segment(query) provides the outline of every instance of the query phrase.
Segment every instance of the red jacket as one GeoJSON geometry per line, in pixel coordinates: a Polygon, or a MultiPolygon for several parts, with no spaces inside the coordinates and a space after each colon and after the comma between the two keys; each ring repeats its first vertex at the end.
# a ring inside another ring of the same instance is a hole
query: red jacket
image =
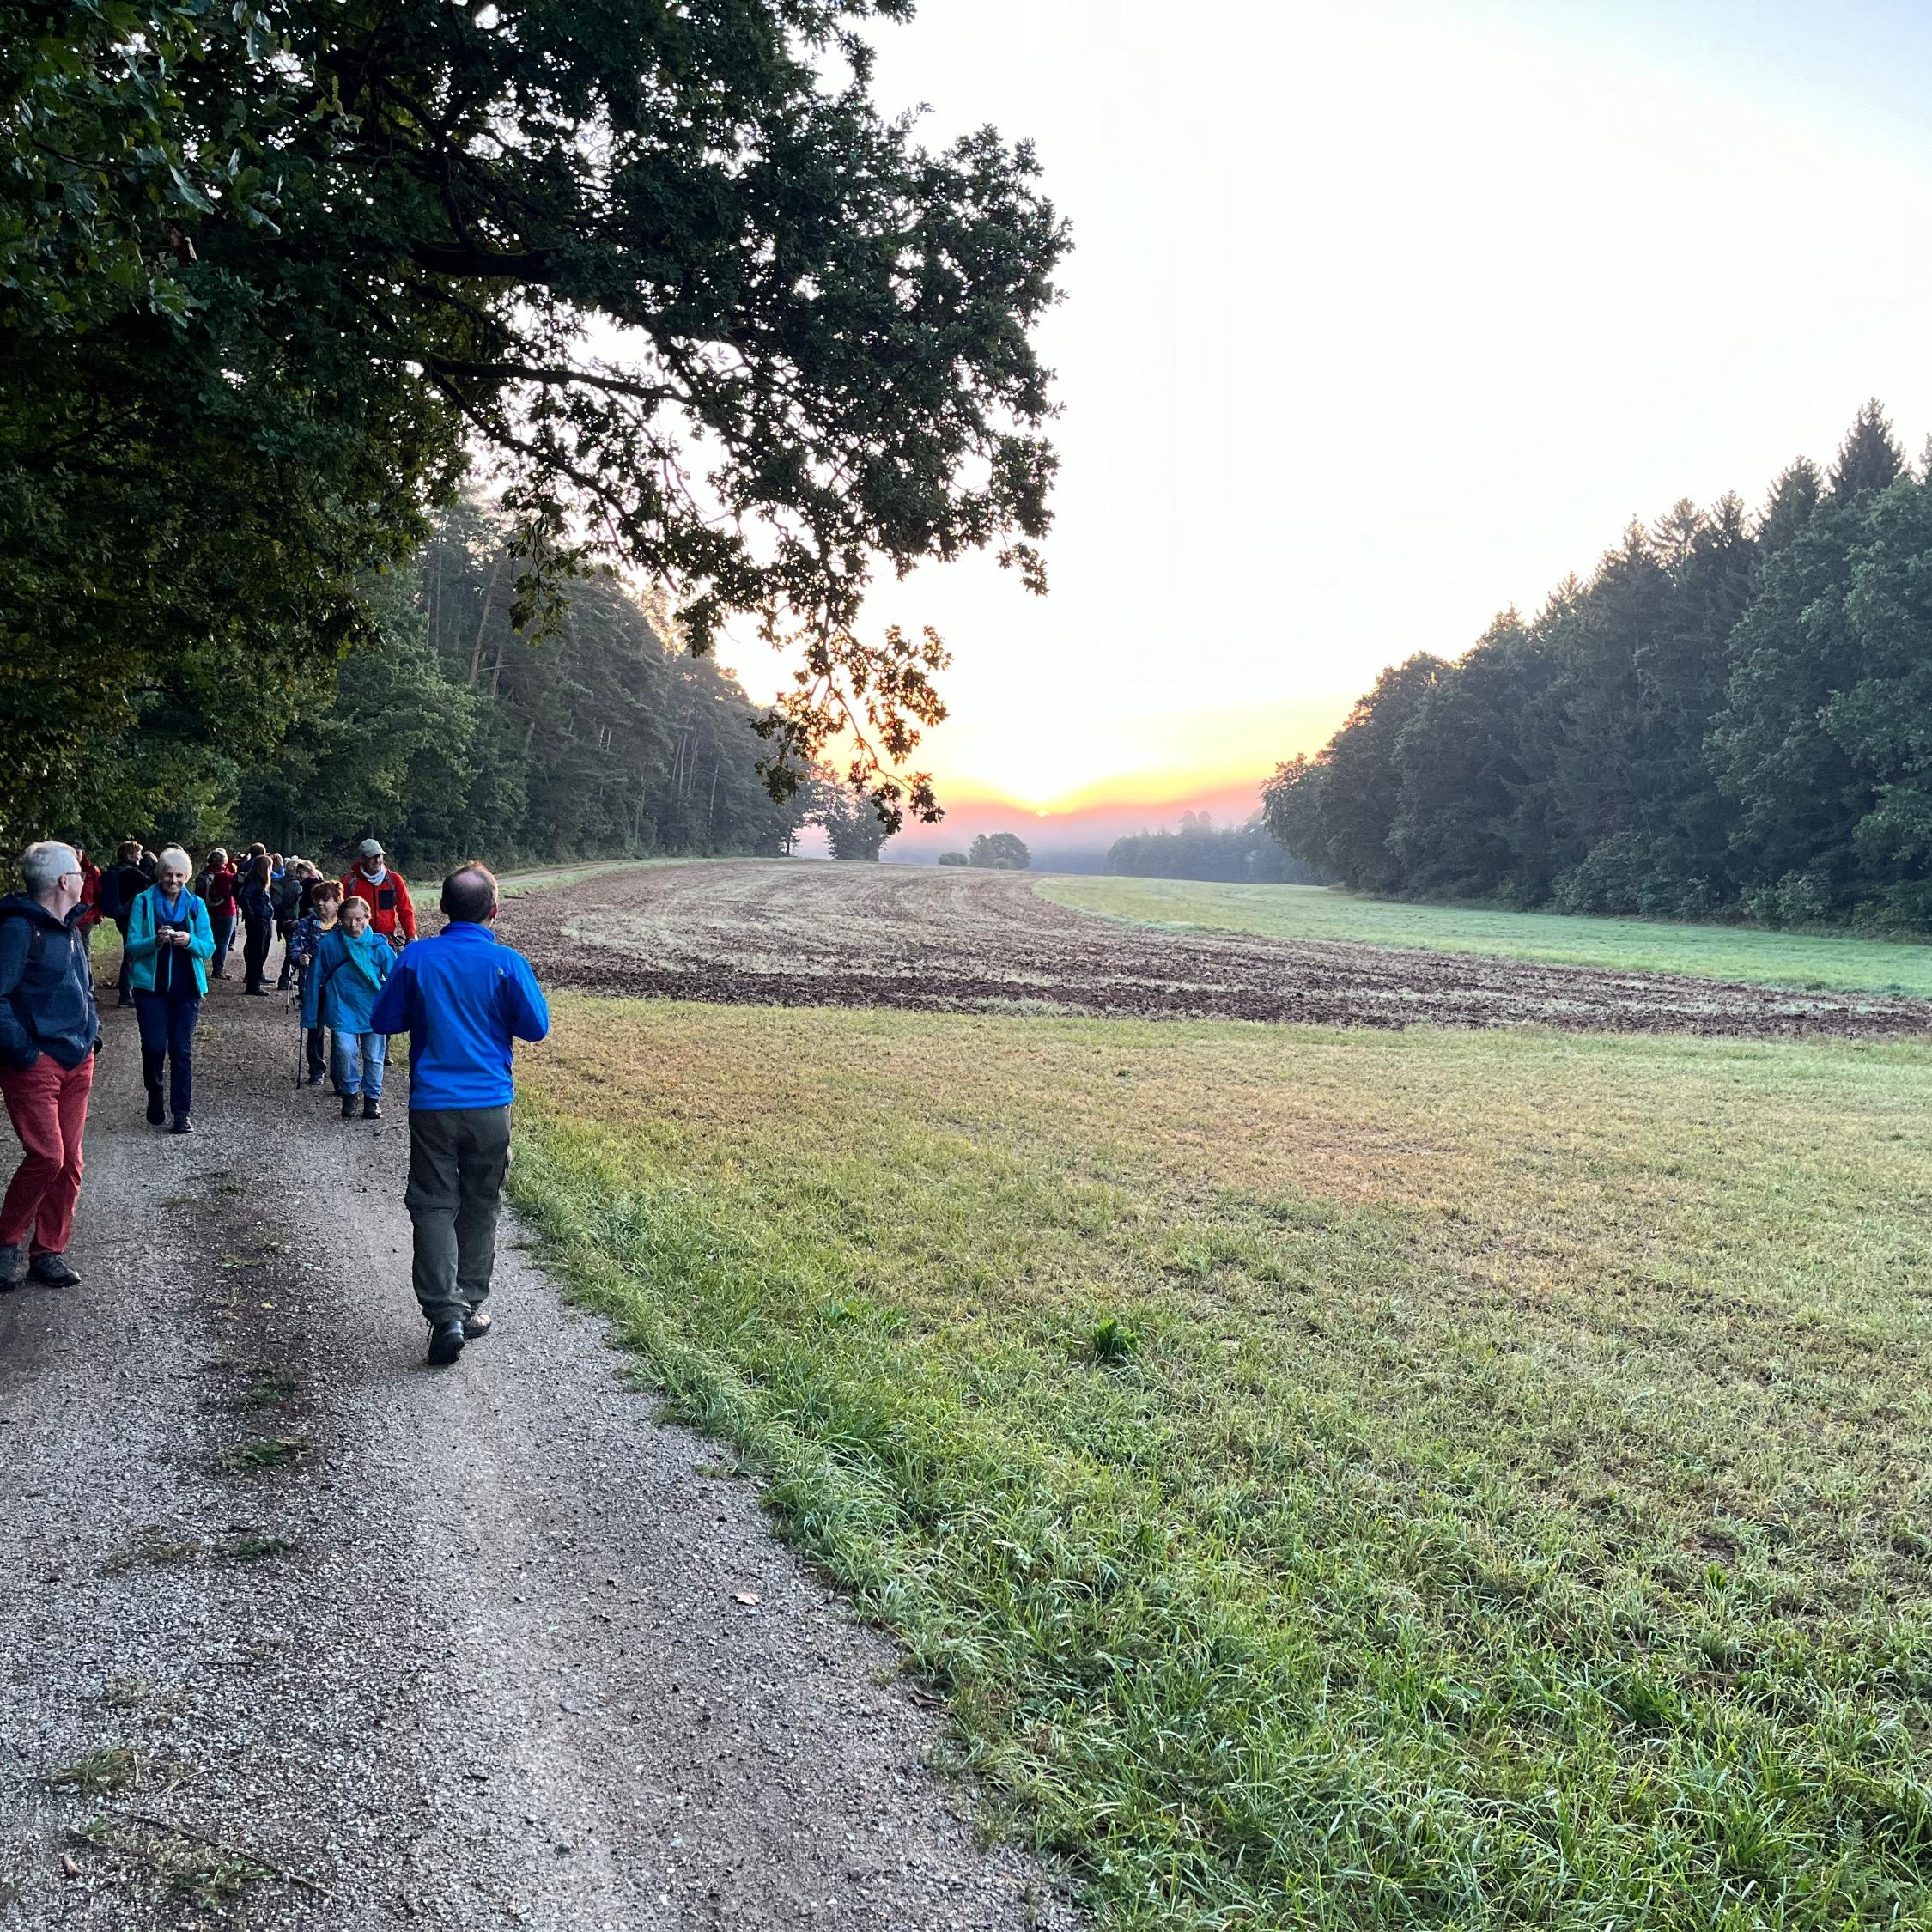
{"type": "Polygon", "coordinates": [[[89,860],[83,858],[81,864],[83,883],[82,902],[88,909],[79,925],[83,933],[97,924],[100,919],[98,906],[101,880],[101,871],[89,860]]]}
{"type": "Polygon", "coordinates": [[[417,936],[416,917],[405,880],[392,866],[378,884],[367,878],[359,865],[340,880],[345,903],[349,896],[361,897],[371,906],[370,928],[386,939],[393,939],[398,933],[405,942],[413,942],[417,936]]]}
{"type": "Polygon", "coordinates": [[[205,867],[197,888],[212,917],[224,918],[233,916],[237,909],[235,903],[240,879],[239,871],[231,864],[218,867],[205,867]]]}

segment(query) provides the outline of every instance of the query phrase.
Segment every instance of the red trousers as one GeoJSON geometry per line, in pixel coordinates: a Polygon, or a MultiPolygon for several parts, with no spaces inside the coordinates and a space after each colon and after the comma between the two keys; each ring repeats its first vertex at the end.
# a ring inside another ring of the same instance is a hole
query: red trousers
{"type": "Polygon", "coordinates": [[[32,1257],[64,1252],[70,1236],[83,1170],[82,1141],[94,1069],[91,1054],[70,1070],[44,1051],[30,1068],[0,1071],[0,1095],[25,1153],[0,1206],[0,1247],[21,1244],[32,1230],[32,1257]]]}

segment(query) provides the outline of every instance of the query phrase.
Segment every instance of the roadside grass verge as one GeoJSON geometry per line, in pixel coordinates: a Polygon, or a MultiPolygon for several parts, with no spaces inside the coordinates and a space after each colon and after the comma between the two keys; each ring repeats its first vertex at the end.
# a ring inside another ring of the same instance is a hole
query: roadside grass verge
{"type": "Polygon", "coordinates": [[[1083,875],[1049,875],[1036,881],[1036,891],[1055,904],[1124,923],[1457,952],[1628,971],[1662,973],[1813,990],[1858,991],[1921,998],[1932,997],[1932,945],[1914,942],[1792,933],[1733,927],[1432,906],[1364,898],[1320,887],[1242,884],[1083,875]]]}
{"type": "Polygon", "coordinates": [[[1087,1878],[1102,1922],[1121,1928],[1826,1928],[1932,1920],[1925,1704],[1932,1682],[1932,1388],[1924,1314],[1932,1173],[1927,1048],[1161,1024],[627,1003],[562,997],[551,1045],[527,1059],[515,1193],[578,1298],[609,1314],[679,1413],[740,1446],[785,1530],[885,1625],[945,1697],[962,1755],[1087,1878]]]}

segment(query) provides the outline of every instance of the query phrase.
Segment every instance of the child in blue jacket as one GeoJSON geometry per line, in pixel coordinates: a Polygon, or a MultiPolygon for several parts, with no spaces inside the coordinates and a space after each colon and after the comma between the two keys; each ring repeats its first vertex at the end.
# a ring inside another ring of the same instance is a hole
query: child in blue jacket
{"type": "Polygon", "coordinates": [[[342,1095],[342,1118],[354,1118],[358,1094],[361,1097],[361,1118],[373,1121],[382,1118],[380,1103],[386,1053],[387,1037],[372,1030],[371,1018],[378,993],[387,979],[394,957],[387,943],[369,929],[370,908],[365,900],[354,896],[344,902],[337,926],[321,935],[315,957],[319,984],[319,1018],[333,1035],[333,1062],[336,1083],[342,1095]]]}
{"type": "Polygon", "coordinates": [[[308,1085],[319,1084],[326,1067],[325,1036],[320,1012],[323,975],[318,959],[321,940],[337,926],[342,896],[338,884],[326,879],[315,885],[311,900],[312,909],[298,920],[288,946],[300,975],[301,1024],[304,1032],[308,1085]]]}

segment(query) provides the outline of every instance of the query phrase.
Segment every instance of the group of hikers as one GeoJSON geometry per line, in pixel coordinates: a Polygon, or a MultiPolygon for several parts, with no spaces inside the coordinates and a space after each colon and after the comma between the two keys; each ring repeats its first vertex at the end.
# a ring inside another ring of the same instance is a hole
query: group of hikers
{"type": "Polygon", "coordinates": [[[0,1091],[23,1153],[0,1206],[0,1291],[24,1282],[68,1288],[81,1279],[66,1256],[80,1196],[87,1113],[103,1035],[90,962],[91,928],[110,920],[122,936],[118,1005],[134,1007],[149,1124],[191,1133],[194,1038],[211,978],[223,978],[238,920],[243,930],[244,994],[267,998],[268,961],[277,935],[284,946],[278,987],[298,988],[305,1079],[313,1086],[332,1073],[343,1119],[380,1120],[389,1038],[410,1036],[410,1169],[405,1199],[414,1231],[413,1288],[430,1329],[428,1360],[445,1365],[489,1330],[495,1226],[508,1157],[513,1041],[544,1038],[549,1010],[526,959],[490,932],[500,907],[496,879],[475,861],[453,871],[441,885],[442,933],[421,939],[406,881],[388,865],[381,842],[368,837],[341,878],[257,845],[234,866],[224,848],[211,849],[200,872],[179,845],[153,852],[129,840],[104,874],[76,844],[43,840],[21,857],[21,890],[0,901],[0,1091]]]}

